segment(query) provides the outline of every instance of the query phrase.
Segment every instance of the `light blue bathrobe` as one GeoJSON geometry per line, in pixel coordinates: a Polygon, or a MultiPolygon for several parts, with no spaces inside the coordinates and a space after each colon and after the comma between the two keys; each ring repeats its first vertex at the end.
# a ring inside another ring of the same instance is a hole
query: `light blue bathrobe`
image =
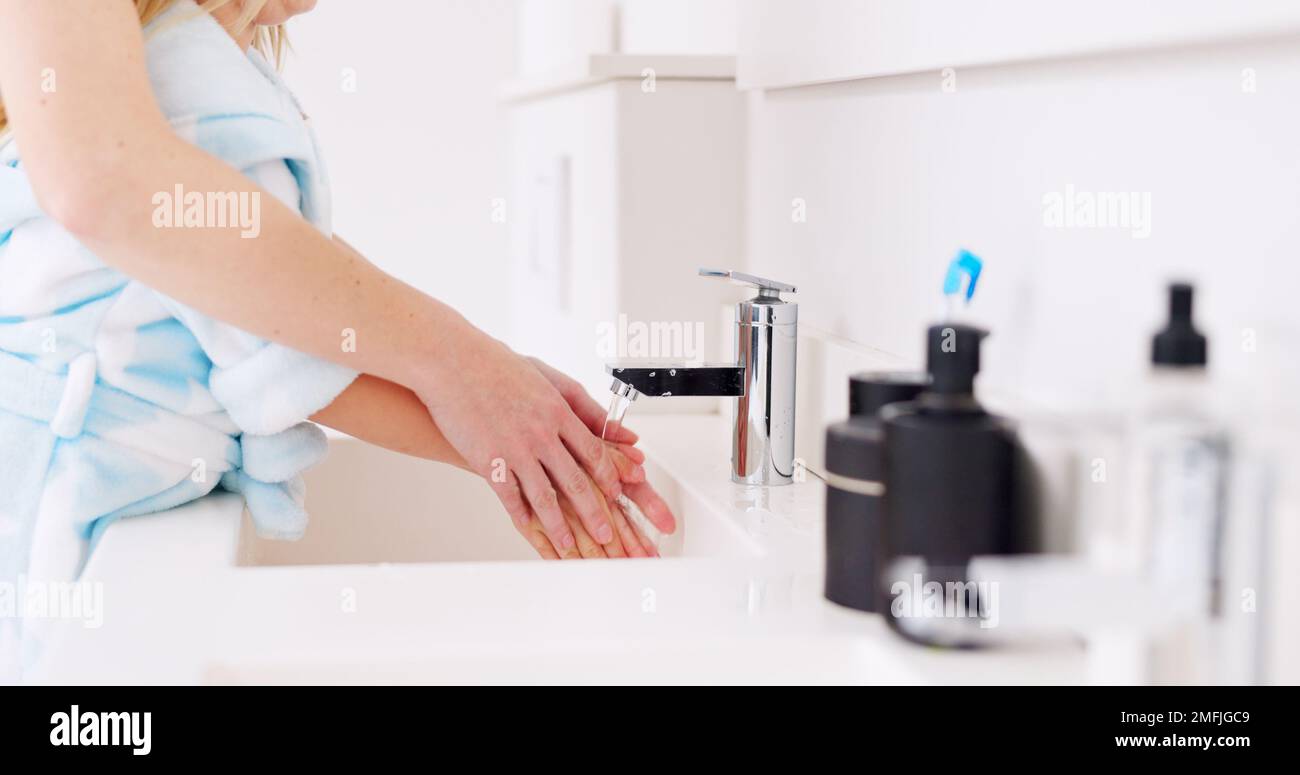
{"type": "MultiPolygon", "coordinates": [[[[38,208],[14,142],[0,144],[0,583],[14,588],[75,579],[100,533],[118,518],[161,511],[203,497],[218,486],[243,494],[260,533],[293,539],[305,528],[301,472],[324,456],[323,432],[303,419],[329,404],[357,376],[355,372],[253,336],[198,313],[108,267],[38,208]]],[[[325,233],[331,233],[329,189],[313,135],[296,101],[261,55],[243,53],[217,23],[186,0],[153,24],[146,44],[150,75],[159,104],[178,134],[242,171],[325,233]]],[[[20,616],[0,618],[0,682],[14,677],[37,653],[42,622],[24,619],[20,616]]]]}

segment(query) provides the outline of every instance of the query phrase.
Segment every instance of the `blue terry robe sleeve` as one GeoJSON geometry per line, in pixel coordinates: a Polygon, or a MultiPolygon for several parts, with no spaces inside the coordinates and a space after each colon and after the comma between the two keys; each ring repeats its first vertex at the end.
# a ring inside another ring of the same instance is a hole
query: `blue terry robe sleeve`
{"type": "MultiPolygon", "coordinates": [[[[327,405],[355,379],[357,372],[265,340],[208,317],[138,283],[107,266],[40,210],[23,170],[20,151],[10,139],[0,138],[0,581],[13,585],[74,580],[105,527],[120,518],[166,510],[204,496],[219,486],[242,494],[260,533],[292,539],[305,529],[303,471],[326,453],[324,434],[305,419],[327,405]]],[[[147,62],[158,103],[178,134],[241,171],[328,236],[331,231],[328,181],[308,121],[273,69],[258,55],[240,51],[225,31],[190,0],[182,0],[146,31],[147,62]]],[[[0,684],[38,655],[42,621],[16,613],[0,619],[0,684]],[[26,656],[15,660],[17,642],[26,656]]],[[[164,229],[191,192],[159,192],[157,222],[164,229]]],[[[259,224],[239,220],[252,240],[259,224]]],[[[250,200],[237,216],[257,212],[250,200]]]]}

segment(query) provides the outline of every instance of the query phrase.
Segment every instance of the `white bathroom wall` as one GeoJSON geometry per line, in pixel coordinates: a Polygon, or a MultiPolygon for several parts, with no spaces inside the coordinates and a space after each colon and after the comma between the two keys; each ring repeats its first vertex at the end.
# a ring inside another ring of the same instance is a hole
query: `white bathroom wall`
{"type": "Polygon", "coordinates": [[[737,47],[737,17],[739,0],[517,0],[517,73],[522,79],[533,80],[572,70],[576,62],[591,54],[710,55],[734,55],[737,47]]]}
{"type": "Polygon", "coordinates": [[[918,362],[924,326],[938,314],[945,263],[963,246],[988,262],[971,313],[995,332],[987,345],[987,379],[1046,405],[1124,401],[1145,363],[1150,336],[1163,314],[1163,285],[1168,278],[1189,277],[1198,283],[1198,318],[1213,340],[1213,369],[1225,379],[1255,386],[1258,398],[1294,409],[1297,403],[1281,386],[1297,384],[1292,342],[1300,333],[1300,313],[1290,301],[1300,269],[1289,257],[1298,236],[1300,152],[1291,142],[1300,126],[1300,58],[1293,41],[1228,45],[1192,50],[962,70],[952,74],[956,90],[944,92],[944,73],[935,72],[751,94],[750,212],[751,269],[788,277],[799,284],[803,324],[918,362]],[[1076,192],[1137,192],[1151,197],[1150,235],[1136,228],[1056,228],[1044,224],[1044,196],[1076,192]],[[1254,71],[1258,92],[1242,91],[1244,69],[1254,71]],[[806,204],[806,221],[795,217],[798,203],[806,204]]]}
{"type": "Polygon", "coordinates": [[[1083,2],[1028,0],[928,0],[924,2],[876,0],[742,0],[746,54],[738,78],[743,88],[767,88],[958,67],[1029,61],[1221,40],[1277,35],[1282,30],[1300,30],[1300,8],[1290,0],[1253,0],[1245,4],[1216,0],[1091,0],[1083,2]]]}
{"type": "Polygon", "coordinates": [[[670,54],[735,54],[737,47],[737,19],[739,0],[621,0],[619,11],[619,49],[625,53],[670,54]]]}
{"type": "Polygon", "coordinates": [[[497,101],[497,87],[514,72],[515,3],[511,0],[425,0],[399,3],[330,2],[291,22],[290,33],[295,53],[288,58],[286,77],[299,95],[324,146],[335,191],[335,231],[387,271],[458,308],[475,323],[500,336],[507,333],[511,314],[500,282],[510,244],[506,224],[493,217],[508,194],[505,119],[497,101]]]}
{"type": "MultiPolygon", "coordinates": [[[[842,25],[772,25],[772,11],[809,20],[824,4],[757,0],[742,4],[739,72],[748,85],[786,84],[790,87],[749,90],[748,268],[798,284],[801,319],[799,453],[816,463],[825,422],[846,413],[844,373],[864,365],[921,366],[924,327],[942,312],[940,288],[946,263],[963,246],[987,262],[969,317],[990,329],[980,390],[1019,413],[1118,408],[1133,400],[1149,353],[1151,334],[1164,315],[1164,284],[1173,277],[1197,282],[1197,320],[1211,339],[1211,367],[1230,418],[1248,427],[1276,465],[1277,483],[1273,607],[1294,603],[1300,547],[1297,440],[1300,436],[1300,309],[1293,301],[1300,273],[1295,257],[1300,211],[1300,39],[1286,22],[1239,37],[1159,48],[1107,48],[1067,57],[1030,57],[1014,64],[911,70],[908,62],[871,61],[865,78],[854,78],[871,42],[888,39],[890,30],[842,25]],[[1135,192],[1150,201],[1149,231],[1135,222],[1124,228],[1058,227],[1045,220],[1045,198],[1070,192],[1135,192]],[[804,80],[841,82],[799,87],[804,80]]],[[[875,22],[886,26],[909,14],[905,6],[874,2],[858,4],[893,9],[875,22]]],[[[1006,36],[1031,40],[1037,33],[1006,16],[1006,36]]],[[[1286,622],[1284,643],[1300,643],[1300,629],[1286,622]]],[[[947,25],[938,36],[961,34],[947,25]]]]}

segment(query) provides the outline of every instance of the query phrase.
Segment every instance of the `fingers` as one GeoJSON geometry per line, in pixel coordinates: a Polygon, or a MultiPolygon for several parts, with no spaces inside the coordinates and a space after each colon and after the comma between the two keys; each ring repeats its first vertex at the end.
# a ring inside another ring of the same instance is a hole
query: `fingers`
{"type": "MultiPolygon", "coordinates": [[[[606,412],[586,391],[577,381],[533,357],[532,362],[557,389],[576,415],[593,435],[600,435],[605,424],[606,412]]],[[[637,434],[624,427],[610,440],[633,445],[639,438],[637,434]]]]}
{"type": "Polygon", "coordinates": [[[531,515],[525,514],[522,519],[512,517],[512,521],[516,529],[529,543],[543,560],[560,560],[559,556],[548,537],[542,529],[539,522],[532,520],[531,515]]]}
{"type": "Polygon", "coordinates": [[[660,556],[657,548],[652,540],[648,537],[639,529],[633,526],[635,534],[640,541],[643,549],[649,557],[656,558],[660,556]]]}
{"type": "Polygon", "coordinates": [[[560,509],[557,494],[541,465],[534,461],[517,472],[524,495],[527,499],[533,513],[541,523],[547,535],[562,557],[566,552],[575,548],[576,540],[560,509]]]}
{"type": "Polygon", "coordinates": [[[602,411],[599,416],[600,422],[592,427],[592,432],[610,441],[619,443],[634,444],[639,439],[638,435],[626,427],[621,419],[611,419],[602,411]]]}
{"type": "Polygon", "coordinates": [[[516,526],[521,529],[521,525],[528,525],[531,518],[531,511],[522,494],[518,481],[514,475],[507,473],[504,481],[496,481],[493,475],[489,473],[484,476],[516,526]]]}
{"type": "Polygon", "coordinates": [[[633,524],[621,507],[611,503],[609,512],[615,535],[614,540],[603,546],[593,540],[568,502],[561,501],[560,507],[566,521],[575,538],[575,546],[562,551],[557,550],[538,519],[527,514],[522,518],[511,518],[515,528],[544,560],[554,560],[652,558],[660,556],[652,541],[633,524]]]}
{"type": "Polygon", "coordinates": [[[632,447],[620,444],[607,445],[609,453],[624,485],[624,493],[636,504],[655,527],[664,533],[670,534],[676,531],[676,520],[667,504],[647,482],[644,469],[641,465],[632,463],[633,453],[643,462],[645,458],[644,453],[632,447]]]}
{"type": "Polygon", "coordinates": [[[630,459],[619,445],[607,445],[607,451],[618,472],[620,482],[625,484],[645,481],[645,471],[639,464],[630,459]]]}
{"type": "Polygon", "coordinates": [[[674,516],[666,503],[647,482],[626,484],[625,488],[626,494],[640,509],[647,518],[657,529],[666,534],[675,532],[677,524],[674,516]]]}
{"type": "Polygon", "coordinates": [[[523,524],[518,520],[514,520],[515,527],[541,557],[546,560],[577,560],[585,557],[596,558],[604,556],[599,547],[581,527],[581,523],[566,510],[565,514],[566,524],[578,527],[574,530],[576,543],[574,547],[561,551],[554,546],[539,520],[530,517],[523,524]]]}
{"type": "Polygon", "coordinates": [[[597,436],[591,434],[576,417],[571,414],[569,421],[562,426],[560,433],[561,438],[574,458],[583,466],[606,497],[616,500],[622,493],[622,488],[618,472],[607,451],[608,445],[597,436]]]}
{"type": "Polygon", "coordinates": [[[557,388],[576,414],[593,434],[599,435],[605,424],[606,412],[577,382],[561,375],[557,388]]]}
{"type": "MultiPolygon", "coordinates": [[[[639,436],[625,425],[623,418],[611,419],[606,411],[601,409],[598,404],[588,397],[587,399],[596,411],[595,420],[588,423],[594,427],[592,431],[612,442],[633,445],[639,440],[639,436]]],[[[582,396],[586,396],[585,390],[582,396]]]]}
{"type": "Polygon", "coordinates": [[[614,525],[615,539],[608,544],[603,546],[602,548],[607,558],[612,559],[625,559],[631,556],[625,546],[621,531],[618,525],[618,517],[612,517],[611,521],[614,525]]]}
{"type": "Polygon", "coordinates": [[[621,507],[615,505],[611,510],[611,519],[614,524],[619,540],[610,545],[617,545],[625,552],[624,556],[635,558],[643,558],[648,556],[634,526],[632,525],[621,507]]]}
{"type": "Polygon", "coordinates": [[[576,538],[576,551],[561,554],[563,559],[602,559],[608,556],[600,544],[592,538],[578,517],[569,505],[565,504],[562,509],[569,526],[576,538]]]}
{"type": "MultiPolygon", "coordinates": [[[[492,485],[519,532],[544,559],[567,559],[617,557],[653,557],[658,555],[653,543],[626,518],[621,507],[611,504],[599,495],[584,472],[569,458],[568,481],[583,483],[566,488],[562,502],[545,472],[539,468],[525,478],[523,488],[512,474],[506,482],[492,485]],[[589,516],[583,516],[574,500],[585,496],[589,516]],[[608,531],[603,538],[598,532],[602,525],[608,531]]],[[[644,479],[644,470],[630,463],[620,450],[611,450],[611,463],[623,476],[626,494],[657,529],[666,534],[676,532],[676,520],[667,504],[644,479]],[[626,481],[637,477],[642,481],[626,481]]],[[[565,470],[561,462],[554,464],[558,470],[565,470]]],[[[565,474],[551,473],[558,478],[565,474]]]]}
{"type": "MultiPolygon", "coordinates": [[[[602,544],[608,544],[614,537],[613,530],[609,523],[608,505],[603,494],[596,489],[587,473],[577,463],[566,447],[557,440],[551,448],[544,453],[543,464],[565,498],[571,505],[589,534],[602,544]]],[[[605,465],[613,470],[612,463],[605,459],[605,465]]]]}
{"type": "Polygon", "coordinates": [[[629,444],[618,443],[613,445],[616,449],[633,462],[639,465],[644,463],[646,459],[645,453],[638,448],[629,444]]]}

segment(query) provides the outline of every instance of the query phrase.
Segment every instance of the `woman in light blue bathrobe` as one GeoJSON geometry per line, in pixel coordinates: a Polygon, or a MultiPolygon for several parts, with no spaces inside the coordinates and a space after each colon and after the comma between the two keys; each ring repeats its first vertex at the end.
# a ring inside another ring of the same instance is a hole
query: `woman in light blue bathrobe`
{"type": "MultiPolygon", "coordinates": [[[[573,380],[486,337],[452,310],[383,274],[331,234],[329,186],[309,121],[261,51],[279,51],[285,19],[314,5],[314,0],[218,0],[200,8],[190,0],[137,0],[134,15],[128,3],[0,1],[0,90],[6,100],[0,118],[0,592],[75,579],[102,530],[119,518],[170,509],[222,488],[243,494],[259,532],[294,539],[306,529],[301,472],[325,455],[327,442],[311,418],[369,441],[476,471],[493,486],[516,525],[544,558],[578,557],[577,545],[599,545],[602,556],[645,556],[651,551],[611,502],[627,493],[662,531],[673,530],[673,516],[645,482],[632,432],[604,443],[597,437],[604,414],[573,380]],[[351,336],[365,347],[340,345],[351,336]]],[[[24,621],[20,604],[0,619],[0,676],[13,677],[38,654],[40,622],[24,621]]]]}

